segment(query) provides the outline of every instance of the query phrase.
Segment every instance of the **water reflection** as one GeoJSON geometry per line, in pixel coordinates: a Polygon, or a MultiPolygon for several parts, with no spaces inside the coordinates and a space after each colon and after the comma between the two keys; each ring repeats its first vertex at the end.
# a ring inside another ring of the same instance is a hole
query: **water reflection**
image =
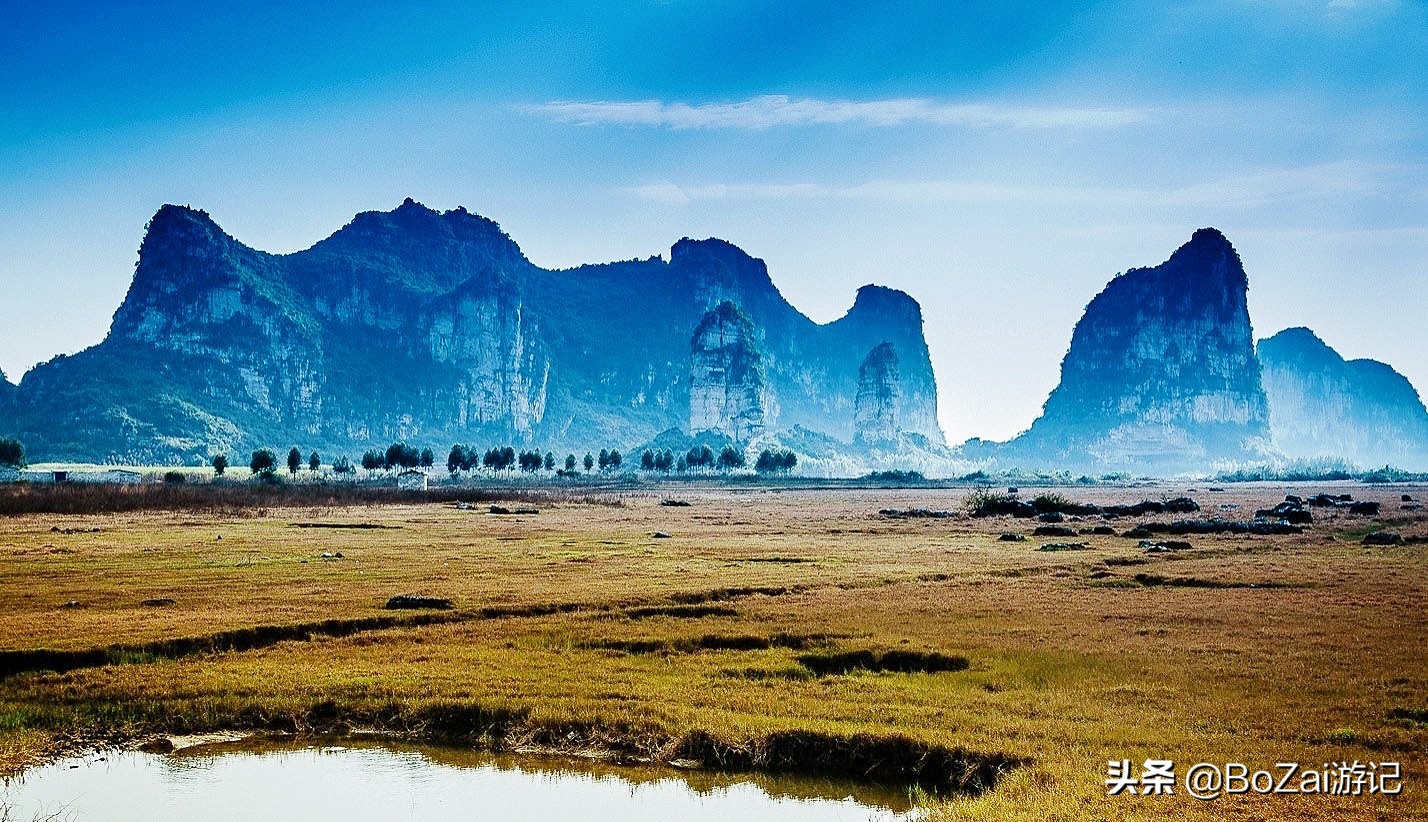
{"type": "Polygon", "coordinates": [[[643,820],[781,820],[817,822],[917,819],[921,814],[904,793],[834,780],[618,766],[574,760],[492,755],[466,750],[389,743],[344,741],[318,745],[309,741],[213,744],[170,754],[107,752],[63,760],[27,771],[0,788],[0,806],[9,808],[9,822],[55,819],[75,822],[293,820],[360,822],[366,820],[462,820],[561,820],[639,822],[643,820]]]}

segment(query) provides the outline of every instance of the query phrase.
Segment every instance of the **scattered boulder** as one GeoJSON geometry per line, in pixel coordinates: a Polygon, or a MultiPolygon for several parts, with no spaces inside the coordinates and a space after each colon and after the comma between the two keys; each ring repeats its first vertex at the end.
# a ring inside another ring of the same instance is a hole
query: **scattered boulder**
{"type": "Polygon", "coordinates": [[[1362,541],[1362,545],[1377,546],[1384,546],[1401,545],[1405,543],[1404,537],[1394,532],[1384,531],[1378,531],[1367,534],[1362,541]]]}
{"type": "Polygon", "coordinates": [[[1164,511],[1168,513],[1192,513],[1197,512],[1201,509],[1198,503],[1190,497],[1180,497],[1169,500],[1164,503],[1164,511]]]}
{"type": "Polygon", "coordinates": [[[891,509],[880,509],[879,514],[884,517],[893,519],[916,518],[949,518],[955,516],[951,512],[943,510],[933,510],[925,508],[891,509]]]}
{"type": "Polygon", "coordinates": [[[1055,525],[1043,525],[1034,529],[1033,536],[1044,537],[1069,537],[1078,535],[1076,530],[1065,526],[1055,525]]]}
{"type": "Polygon", "coordinates": [[[426,609],[449,610],[453,608],[451,599],[413,594],[400,594],[392,597],[387,601],[384,607],[389,610],[412,609],[426,609]]]}
{"type": "Polygon", "coordinates": [[[1041,522],[1048,523],[1059,523],[1065,521],[1065,515],[1058,511],[1050,511],[1038,515],[1036,519],[1041,522]]]}
{"type": "Polygon", "coordinates": [[[1076,542],[1078,543],[1050,543],[1044,544],[1037,550],[1048,552],[1075,551],[1090,550],[1089,544],[1076,542]]]}
{"type": "Polygon", "coordinates": [[[508,515],[511,513],[510,509],[503,506],[495,505],[490,505],[488,511],[489,514],[498,515],[508,515]]]}
{"type": "Polygon", "coordinates": [[[652,534],[652,538],[659,539],[666,539],[671,538],[670,534],[662,531],[657,531],[652,534]]]}
{"type": "Polygon", "coordinates": [[[1304,499],[1297,495],[1291,494],[1287,494],[1284,501],[1293,503],[1297,505],[1301,505],[1304,503],[1304,499]]]}
{"type": "Polygon", "coordinates": [[[1263,509],[1256,511],[1256,517],[1265,517],[1281,519],[1294,524],[1309,524],[1313,522],[1312,513],[1299,502],[1287,500],[1269,509],[1263,509]]]}
{"type": "Polygon", "coordinates": [[[661,506],[668,507],[689,507],[690,503],[687,501],[675,499],[663,499],[660,504],[661,506]]]}
{"type": "Polygon", "coordinates": [[[1381,505],[1378,501],[1361,501],[1352,503],[1348,509],[1350,514],[1369,516],[1376,516],[1380,513],[1381,505]]]}
{"type": "Polygon", "coordinates": [[[1099,525],[1088,529],[1082,529],[1079,533],[1084,534],[1112,536],[1116,535],[1116,531],[1111,526],[1103,525],[1099,525]]]}
{"type": "Polygon", "coordinates": [[[1189,550],[1193,547],[1190,543],[1185,541],[1167,540],[1163,541],[1141,540],[1138,547],[1144,550],[1148,553],[1160,553],[1176,551],[1189,550]]]}
{"type": "Polygon", "coordinates": [[[1308,505],[1314,507],[1342,507],[1346,504],[1352,502],[1352,495],[1348,494],[1332,495],[1324,493],[1320,493],[1306,501],[1308,505]]]}
{"type": "Polygon", "coordinates": [[[1408,503],[1405,503],[1400,506],[1400,510],[1413,511],[1422,510],[1422,505],[1419,503],[1412,502],[1408,503]]]}
{"type": "Polygon", "coordinates": [[[1413,497],[1408,494],[1401,494],[1401,502],[1413,502],[1413,497]]]}
{"type": "Polygon", "coordinates": [[[1303,532],[1303,527],[1292,524],[1282,519],[1258,518],[1248,521],[1223,520],[1215,519],[1181,520],[1168,523],[1160,522],[1147,522],[1123,533],[1122,537],[1142,539],[1158,534],[1184,535],[1189,534],[1218,534],[1227,533],[1265,535],[1299,534],[1303,532]]]}
{"type": "MultiPolygon", "coordinates": [[[[1260,535],[1274,535],[1297,534],[1302,533],[1304,529],[1300,526],[1281,519],[1257,518],[1244,524],[1244,531],[1238,531],[1239,522],[1233,524],[1237,527],[1231,532],[1242,532],[1260,535]]],[[[1187,531],[1181,533],[1196,533],[1193,531],[1187,531]]]]}
{"type": "Polygon", "coordinates": [[[344,556],[339,550],[338,552],[324,552],[320,554],[321,558],[325,560],[340,559],[344,556]]]}
{"type": "Polygon", "coordinates": [[[1103,509],[1097,505],[1063,500],[1052,496],[1042,496],[1033,500],[1032,505],[1040,513],[1058,513],[1071,516],[1087,516],[1100,515],[1103,509]]]}
{"type": "Polygon", "coordinates": [[[147,607],[166,607],[176,605],[176,599],[164,597],[162,598],[157,598],[145,599],[140,604],[147,607]]]}
{"type": "Polygon", "coordinates": [[[1001,534],[998,538],[999,541],[1008,542],[1023,542],[1027,540],[1027,537],[1023,534],[1011,532],[1001,534]]]}
{"type": "Polygon", "coordinates": [[[62,603],[59,607],[65,609],[71,609],[83,607],[81,602],[77,600],[70,600],[62,603]]]}

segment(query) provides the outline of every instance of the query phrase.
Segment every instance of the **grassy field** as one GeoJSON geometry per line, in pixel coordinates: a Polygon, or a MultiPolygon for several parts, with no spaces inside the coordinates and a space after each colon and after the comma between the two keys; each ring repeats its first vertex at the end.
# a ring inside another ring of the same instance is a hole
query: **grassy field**
{"type": "MultiPolygon", "coordinates": [[[[1428,536],[1428,515],[1400,509],[1399,493],[1428,496],[1422,488],[1332,488],[1385,503],[1378,519],[1321,510],[1306,534],[1189,536],[1190,549],[1147,555],[1135,539],[1106,535],[999,541],[1002,532],[1029,533],[1037,523],[1006,518],[885,518],[880,509],[916,507],[960,512],[965,491],[674,487],[608,492],[599,499],[542,498],[538,514],[498,515],[445,503],[16,516],[0,520],[0,662],[20,671],[0,681],[0,771],[10,773],[72,745],[223,728],[323,732],[370,728],[493,746],[737,767],[800,767],[938,781],[908,763],[928,761],[994,787],[931,800],[934,819],[1428,819],[1428,657],[1428,544],[1363,547],[1361,536],[1379,527],[1428,536]],[[1405,789],[1398,797],[1246,797],[1205,803],[1186,797],[1105,796],[1106,760],[1276,762],[1401,761],[1405,789]],[[382,610],[388,597],[405,592],[450,598],[454,607],[416,625],[417,613],[382,610]],[[1042,551],[1044,543],[1085,542],[1086,550],[1042,551]],[[678,494],[688,507],[661,506],[664,496],[678,494]]],[[[1242,519],[1285,495],[1329,488],[1239,484],[1222,491],[1181,487],[1060,489],[1065,496],[1099,504],[1192,495],[1209,514],[1242,519]]]]}

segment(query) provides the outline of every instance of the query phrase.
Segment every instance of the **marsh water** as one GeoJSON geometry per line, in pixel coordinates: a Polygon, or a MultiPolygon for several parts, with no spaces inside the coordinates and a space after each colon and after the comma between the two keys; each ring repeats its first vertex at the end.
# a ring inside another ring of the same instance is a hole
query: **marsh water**
{"type": "Polygon", "coordinates": [[[167,754],[114,750],[69,758],[30,769],[0,786],[0,818],[15,822],[70,819],[74,822],[292,820],[310,822],[526,820],[549,822],[560,820],[640,822],[644,820],[780,820],[816,822],[917,819],[922,815],[905,793],[852,783],[804,778],[617,766],[575,760],[517,757],[432,747],[346,741],[314,742],[208,744],[167,754]]]}

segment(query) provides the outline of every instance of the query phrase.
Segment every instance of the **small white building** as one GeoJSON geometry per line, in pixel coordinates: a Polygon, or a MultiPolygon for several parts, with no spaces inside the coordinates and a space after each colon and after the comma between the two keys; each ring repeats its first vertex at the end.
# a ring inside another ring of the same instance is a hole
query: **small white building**
{"type": "Polygon", "coordinates": [[[65,482],[69,479],[69,472],[65,470],[41,470],[29,469],[19,472],[19,480],[37,484],[53,484],[65,482]]]}
{"type": "Polygon", "coordinates": [[[140,472],[122,469],[107,469],[103,470],[81,471],[72,471],[68,472],[67,480],[71,482],[112,484],[135,484],[142,481],[144,475],[140,472]]]}
{"type": "Polygon", "coordinates": [[[68,482],[81,483],[122,484],[135,484],[141,482],[143,476],[140,472],[122,469],[76,470],[55,469],[51,470],[27,470],[16,472],[14,478],[7,478],[4,474],[0,474],[0,481],[26,481],[38,484],[55,484],[68,482]]]}

